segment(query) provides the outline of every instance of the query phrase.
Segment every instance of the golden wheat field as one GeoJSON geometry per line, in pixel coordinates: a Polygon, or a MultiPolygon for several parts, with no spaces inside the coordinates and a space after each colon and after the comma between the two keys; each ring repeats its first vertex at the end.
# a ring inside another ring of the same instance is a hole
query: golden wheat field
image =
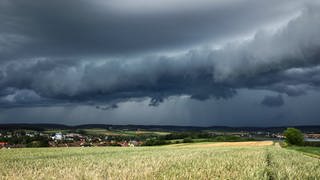
{"type": "Polygon", "coordinates": [[[178,146],[138,147],[132,148],[110,147],[70,148],[49,148],[0,150],[0,179],[320,179],[320,160],[316,158],[310,157],[296,151],[284,149],[269,142],[253,143],[248,143],[247,142],[234,144],[226,143],[203,143],[178,146]]]}

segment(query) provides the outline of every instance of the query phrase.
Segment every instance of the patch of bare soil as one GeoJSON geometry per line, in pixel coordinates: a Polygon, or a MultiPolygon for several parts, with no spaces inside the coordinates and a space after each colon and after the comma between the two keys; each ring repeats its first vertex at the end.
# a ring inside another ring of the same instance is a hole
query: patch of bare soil
{"type": "Polygon", "coordinates": [[[196,147],[222,147],[239,146],[269,146],[273,145],[273,142],[271,141],[251,141],[247,142],[221,142],[209,144],[194,144],[189,146],[196,147]]]}

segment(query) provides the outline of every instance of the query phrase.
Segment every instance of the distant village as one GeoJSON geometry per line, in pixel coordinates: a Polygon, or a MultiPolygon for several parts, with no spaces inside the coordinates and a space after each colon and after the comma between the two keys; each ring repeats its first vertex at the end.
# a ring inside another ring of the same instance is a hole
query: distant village
{"type": "Polygon", "coordinates": [[[60,132],[52,133],[46,133],[35,131],[28,131],[19,130],[15,131],[2,131],[0,134],[0,148],[6,147],[8,148],[37,147],[79,147],[102,146],[118,146],[129,147],[140,146],[142,145],[142,141],[131,139],[127,137],[118,137],[97,135],[95,136],[91,135],[87,135],[76,133],[64,133],[60,132]]]}
{"type": "MultiPolygon", "coordinates": [[[[53,132],[38,131],[32,130],[0,130],[0,148],[13,148],[36,147],[80,147],[103,146],[111,146],[132,147],[143,146],[162,145],[166,144],[192,142],[195,140],[212,141],[240,141],[263,140],[272,140],[281,141],[285,138],[282,133],[275,133],[259,131],[255,132],[197,132],[173,132],[162,135],[156,135],[151,133],[147,134],[141,134],[137,133],[134,135],[129,136],[125,135],[107,135],[96,133],[88,134],[81,130],[74,132],[65,132],[61,131],[53,132]]],[[[305,139],[312,141],[320,141],[320,134],[314,133],[305,134],[305,139]]]]}
{"type": "Polygon", "coordinates": [[[72,147],[99,146],[116,146],[129,147],[140,146],[142,145],[142,141],[132,140],[117,140],[113,138],[111,137],[113,136],[89,136],[83,135],[76,133],[68,133],[64,134],[60,132],[58,132],[51,136],[51,140],[49,142],[49,146],[54,147],[59,147],[63,146],[68,147],[72,147]]]}

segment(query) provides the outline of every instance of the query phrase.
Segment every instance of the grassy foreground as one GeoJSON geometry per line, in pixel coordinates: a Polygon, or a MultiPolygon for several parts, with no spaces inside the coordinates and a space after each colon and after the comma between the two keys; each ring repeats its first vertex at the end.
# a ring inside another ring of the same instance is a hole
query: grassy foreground
{"type": "Polygon", "coordinates": [[[291,149],[305,153],[305,154],[319,158],[320,158],[320,147],[310,147],[306,146],[306,147],[301,146],[303,147],[299,146],[290,146],[292,147],[288,147],[286,148],[291,149]]]}
{"type": "Polygon", "coordinates": [[[20,149],[0,150],[0,179],[320,179],[320,159],[307,156],[299,152],[285,149],[278,146],[270,145],[270,143],[262,144],[243,144],[239,143],[235,146],[221,144],[221,146],[206,143],[202,144],[193,144],[182,146],[141,147],[137,148],[103,147],[83,148],[54,148],[20,149]]]}

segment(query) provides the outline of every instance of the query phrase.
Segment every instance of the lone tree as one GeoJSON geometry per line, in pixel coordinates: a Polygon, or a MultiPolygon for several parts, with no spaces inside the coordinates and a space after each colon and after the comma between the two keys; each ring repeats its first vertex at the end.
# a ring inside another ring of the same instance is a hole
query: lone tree
{"type": "Polygon", "coordinates": [[[299,129],[293,128],[288,128],[284,131],[285,141],[290,145],[303,145],[304,141],[304,137],[302,133],[299,129]]]}

